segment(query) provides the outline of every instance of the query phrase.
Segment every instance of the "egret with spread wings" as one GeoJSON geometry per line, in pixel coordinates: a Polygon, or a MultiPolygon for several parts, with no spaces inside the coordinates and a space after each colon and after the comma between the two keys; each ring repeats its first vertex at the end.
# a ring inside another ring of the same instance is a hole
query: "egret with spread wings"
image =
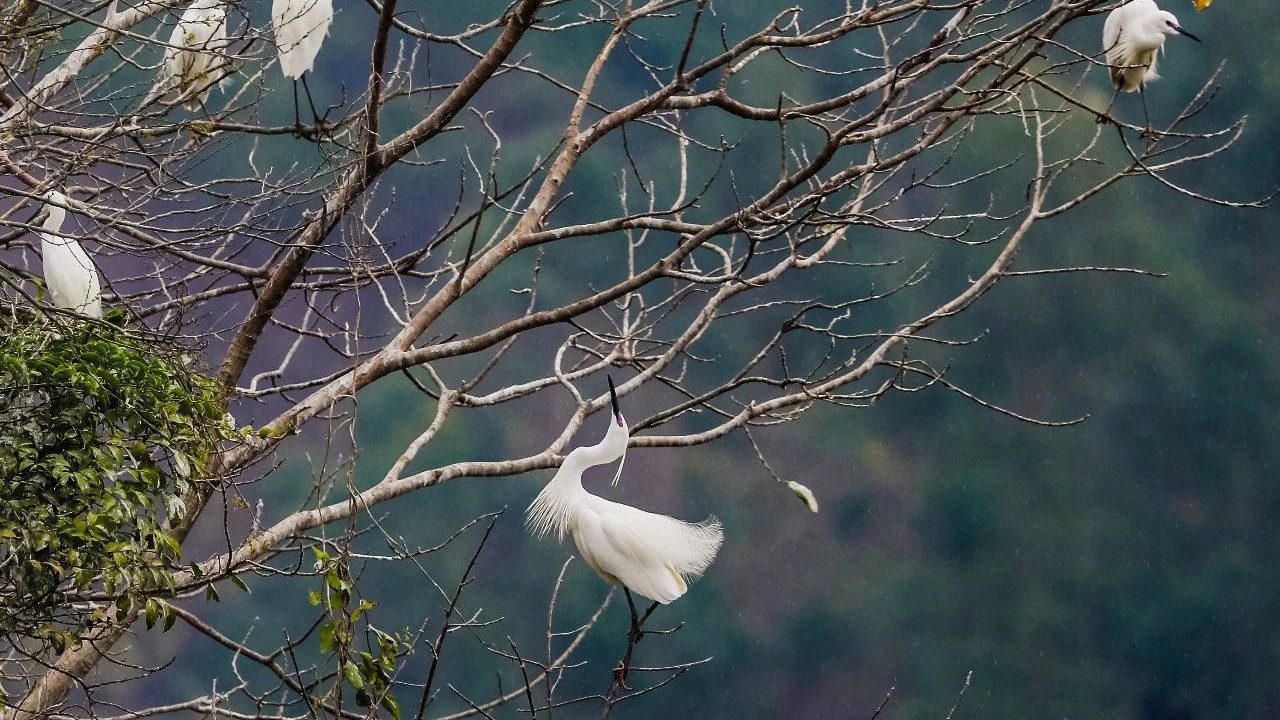
{"type": "MultiPolygon", "coordinates": [[[[643,635],[642,624],[659,604],[668,604],[682,596],[688,590],[688,581],[701,575],[713,561],[723,541],[722,525],[713,517],[694,524],[601,498],[584,489],[581,478],[586,469],[624,459],[630,432],[618,404],[616,391],[610,378],[609,384],[613,418],[603,440],[595,445],[576,448],[566,456],[561,467],[528,508],[527,525],[539,538],[554,531],[560,540],[568,531],[583,558],[606,582],[624,587],[632,617],[631,642],[643,635]],[[631,595],[633,591],[654,601],[642,617],[637,614],[631,595]]],[[[621,464],[613,480],[615,486],[621,474],[621,464]]],[[[625,660],[620,670],[625,680],[625,660]]]]}

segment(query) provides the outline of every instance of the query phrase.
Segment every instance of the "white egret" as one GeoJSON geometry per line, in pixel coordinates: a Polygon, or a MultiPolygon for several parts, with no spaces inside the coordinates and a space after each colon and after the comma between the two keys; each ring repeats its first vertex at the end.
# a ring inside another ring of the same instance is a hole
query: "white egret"
{"type": "Polygon", "coordinates": [[[296,81],[302,78],[303,74],[313,69],[316,57],[329,30],[334,14],[332,0],[273,0],[272,11],[272,25],[275,41],[279,54],[279,64],[284,75],[296,81]]]}
{"type": "Polygon", "coordinates": [[[42,256],[45,280],[51,302],[56,307],[70,310],[95,318],[102,318],[100,279],[90,257],[75,239],[55,235],[60,231],[66,215],[65,207],[67,201],[64,195],[56,191],[50,191],[46,196],[48,215],[42,225],[42,256]]]}
{"type": "MultiPolygon", "coordinates": [[[[587,492],[582,485],[582,474],[587,468],[624,459],[630,431],[620,410],[612,380],[608,380],[614,418],[603,440],[595,445],[576,448],[569,453],[558,471],[527,509],[527,524],[533,534],[541,538],[554,530],[560,540],[568,531],[584,560],[608,583],[623,586],[631,612],[632,624],[630,635],[631,645],[643,635],[642,624],[659,604],[667,604],[684,595],[688,588],[688,580],[700,576],[714,560],[724,538],[720,523],[713,517],[699,523],[690,523],[607,500],[587,492]],[[642,617],[637,615],[631,590],[654,601],[642,617]]],[[[619,667],[621,681],[625,681],[627,659],[619,667]]],[[[615,485],[621,473],[621,464],[614,480],[615,485]]]]}
{"type": "Polygon", "coordinates": [[[225,54],[228,44],[226,29],[227,9],[224,0],[195,0],[184,12],[171,34],[165,53],[158,86],[161,93],[175,88],[186,109],[194,111],[201,107],[213,85],[221,79],[217,76],[226,65],[225,54]]]}
{"type": "Polygon", "coordinates": [[[1199,38],[1182,28],[1173,14],[1160,9],[1154,0],[1132,0],[1110,12],[1104,24],[1103,41],[1106,61],[1110,68],[1110,78],[1117,92],[1140,92],[1145,116],[1147,112],[1144,88],[1145,83],[1158,79],[1156,67],[1159,54],[1163,49],[1167,35],[1180,34],[1198,42],[1199,38]]]}
{"type": "Polygon", "coordinates": [[[317,124],[321,122],[304,75],[313,69],[316,58],[332,23],[334,13],[332,0],[272,0],[272,24],[275,43],[278,50],[280,67],[283,74],[294,81],[295,124],[301,125],[298,113],[297,84],[301,80],[317,124]]]}

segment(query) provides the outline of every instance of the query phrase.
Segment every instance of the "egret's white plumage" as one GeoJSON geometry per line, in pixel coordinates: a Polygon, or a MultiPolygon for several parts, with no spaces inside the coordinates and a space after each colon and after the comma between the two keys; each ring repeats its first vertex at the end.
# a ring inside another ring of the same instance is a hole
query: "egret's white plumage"
{"type": "Polygon", "coordinates": [[[589,467],[610,463],[624,457],[629,437],[628,426],[618,409],[615,396],[613,401],[614,417],[603,440],[596,445],[576,448],[567,455],[560,469],[527,509],[527,522],[530,530],[539,537],[554,531],[560,540],[568,531],[585,561],[607,582],[621,585],[658,603],[668,604],[687,592],[687,580],[701,576],[715,557],[724,539],[720,524],[714,517],[700,523],[689,523],[604,499],[586,491],[581,484],[582,473],[589,467]]]}
{"type": "Polygon", "coordinates": [[[222,71],[226,64],[225,55],[228,44],[226,29],[227,9],[224,0],[195,0],[184,12],[171,34],[165,53],[159,83],[160,92],[176,90],[186,109],[194,111],[200,108],[213,85],[219,82],[222,71]]]}
{"type": "Polygon", "coordinates": [[[272,11],[272,23],[275,43],[279,52],[280,68],[285,76],[296,80],[313,68],[316,57],[327,34],[334,15],[332,0],[273,0],[272,11]]]}
{"type": "Polygon", "coordinates": [[[1194,35],[1182,29],[1174,15],[1159,8],[1154,0],[1132,0],[1108,14],[1103,31],[1103,46],[1113,85],[1120,91],[1131,92],[1140,90],[1144,83],[1158,79],[1156,67],[1159,54],[1163,49],[1166,36],[1177,33],[1199,41],[1194,35]]]}
{"type": "Polygon", "coordinates": [[[55,307],[71,310],[95,318],[102,318],[100,282],[96,268],[89,256],[76,240],[54,234],[59,232],[67,214],[62,205],[66,204],[66,197],[55,190],[46,195],[48,215],[42,225],[42,257],[45,280],[50,300],[55,307]]]}

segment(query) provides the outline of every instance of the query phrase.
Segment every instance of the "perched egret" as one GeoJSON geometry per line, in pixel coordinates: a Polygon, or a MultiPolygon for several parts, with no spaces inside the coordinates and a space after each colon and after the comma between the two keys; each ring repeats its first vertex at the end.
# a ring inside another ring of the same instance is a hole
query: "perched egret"
{"type": "MultiPolygon", "coordinates": [[[[714,559],[723,540],[721,525],[714,517],[699,523],[689,523],[607,500],[589,493],[582,486],[581,476],[587,468],[624,459],[629,437],[629,429],[619,407],[612,380],[608,381],[614,418],[603,440],[595,445],[576,448],[568,454],[559,470],[527,509],[527,523],[532,533],[541,538],[553,530],[561,540],[566,531],[571,534],[582,558],[608,583],[624,586],[632,621],[627,655],[615,673],[624,687],[631,646],[643,635],[642,624],[659,604],[668,604],[686,593],[688,580],[700,576],[714,559]],[[642,617],[637,615],[631,590],[654,601],[642,617]]],[[[621,473],[621,465],[613,480],[616,485],[621,473]]]]}
{"type": "Polygon", "coordinates": [[[1110,12],[1104,24],[1103,45],[1112,83],[1117,92],[1138,92],[1142,95],[1143,109],[1146,116],[1144,83],[1158,79],[1156,68],[1158,55],[1162,50],[1167,35],[1180,34],[1199,42],[1199,38],[1182,28],[1173,14],[1160,9],[1154,0],[1132,0],[1110,12]]]}
{"type": "Polygon", "coordinates": [[[713,517],[696,525],[594,496],[583,488],[581,478],[586,468],[609,463],[624,457],[629,437],[628,427],[618,405],[616,392],[610,379],[609,385],[614,418],[603,440],[596,445],[576,448],[567,455],[560,469],[529,506],[527,513],[528,526],[535,535],[542,537],[554,530],[560,539],[569,531],[584,560],[607,582],[623,586],[658,603],[668,604],[687,592],[687,579],[700,576],[714,559],[723,539],[720,523],[713,517]]]}
{"type": "Polygon", "coordinates": [[[272,26],[281,70],[285,76],[296,81],[313,68],[316,57],[329,30],[334,14],[332,0],[273,0],[272,11],[272,26]]]}
{"type": "Polygon", "coordinates": [[[42,225],[42,255],[45,280],[51,302],[56,307],[70,310],[95,318],[102,318],[100,282],[97,271],[89,256],[76,240],[57,235],[65,219],[66,212],[63,206],[67,202],[65,196],[55,190],[46,195],[48,215],[42,225]]]}
{"type": "Polygon", "coordinates": [[[334,14],[332,0],[272,0],[272,24],[275,43],[279,53],[279,62],[282,73],[294,81],[295,124],[302,125],[298,112],[297,83],[301,80],[317,124],[321,122],[304,75],[313,69],[316,57],[329,30],[334,14]]]}
{"type": "MultiPolygon", "coordinates": [[[[712,517],[700,523],[689,523],[601,498],[584,490],[581,478],[585,469],[624,459],[629,437],[629,428],[619,408],[616,392],[611,377],[608,382],[614,419],[600,444],[572,449],[560,468],[527,509],[527,526],[539,538],[554,530],[560,540],[569,531],[583,559],[608,583],[623,586],[632,618],[627,654],[614,675],[624,687],[632,646],[645,633],[640,627],[658,605],[670,603],[687,592],[688,580],[700,576],[714,560],[724,538],[719,521],[712,517]],[[642,616],[638,615],[631,594],[632,590],[654,602],[642,616]]],[[[612,483],[617,484],[623,469],[620,465],[612,483]]]]}
{"type": "Polygon", "coordinates": [[[186,109],[194,111],[201,107],[211,88],[219,79],[218,74],[226,65],[225,54],[228,44],[226,29],[227,10],[224,0],[195,0],[184,12],[173,30],[166,48],[158,87],[161,93],[175,88],[186,109]]]}

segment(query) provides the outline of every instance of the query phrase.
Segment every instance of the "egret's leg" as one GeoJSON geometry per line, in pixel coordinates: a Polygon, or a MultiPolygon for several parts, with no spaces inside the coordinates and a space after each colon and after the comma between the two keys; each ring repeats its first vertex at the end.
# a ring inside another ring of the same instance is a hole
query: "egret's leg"
{"type": "MultiPolygon", "coordinates": [[[[641,628],[644,623],[657,608],[661,604],[655,600],[640,618],[638,624],[641,628]]],[[[641,630],[641,637],[645,633],[641,630]]]]}
{"type": "Polygon", "coordinates": [[[643,629],[643,624],[657,608],[661,604],[654,600],[642,616],[638,614],[632,597],[628,589],[624,587],[624,591],[626,595],[631,616],[631,629],[629,635],[636,643],[647,633],[643,629]]]}
{"type": "Polygon", "coordinates": [[[627,677],[635,644],[642,635],[640,628],[641,620],[637,613],[634,601],[628,589],[623,585],[631,617],[631,625],[627,638],[627,646],[623,657],[613,671],[613,683],[627,691],[631,689],[626,682],[627,677]]]}
{"type": "Polygon", "coordinates": [[[306,74],[304,73],[301,78],[302,84],[307,97],[310,108],[317,126],[323,125],[324,120],[315,108],[313,98],[306,80],[306,74]]]}
{"type": "Polygon", "coordinates": [[[324,120],[317,111],[304,73],[300,80],[313,116],[315,131],[311,130],[301,122],[300,107],[298,96],[298,88],[299,80],[293,80],[293,86],[294,114],[295,120],[294,126],[296,135],[310,140],[314,136],[319,137],[323,131],[324,120]]]}
{"type": "Polygon", "coordinates": [[[1143,137],[1150,137],[1154,136],[1154,131],[1151,124],[1147,104],[1145,98],[1145,86],[1140,84],[1139,90],[1144,112],[1144,130],[1142,134],[1143,137]]]}
{"type": "Polygon", "coordinates": [[[300,118],[300,111],[298,97],[298,82],[296,79],[292,81],[293,83],[293,100],[295,121],[294,126],[300,130],[302,126],[300,118]]]}
{"type": "Polygon", "coordinates": [[[643,624],[660,605],[657,601],[652,602],[643,615],[638,615],[634,601],[628,589],[624,585],[624,590],[631,616],[631,628],[629,632],[626,650],[622,659],[613,671],[613,680],[615,685],[626,690],[632,689],[626,684],[627,677],[635,645],[647,634],[669,634],[678,630],[680,626],[669,630],[649,631],[643,630],[643,624]]]}
{"type": "MultiPolygon", "coordinates": [[[[631,622],[631,627],[629,633],[629,637],[633,643],[637,639],[643,634],[640,628],[643,621],[638,615],[634,601],[628,589],[624,585],[624,591],[630,612],[631,622]]],[[[648,618],[648,612],[644,617],[648,618]]]]}
{"type": "Polygon", "coordinates": [[[1095,119],[1097,124],[1106,124],[1110,122],[1110,116],[1116,100],[1120,91],[1118,87],[1113,92],[1113,93],[1104,112],[1095,119]]]}

